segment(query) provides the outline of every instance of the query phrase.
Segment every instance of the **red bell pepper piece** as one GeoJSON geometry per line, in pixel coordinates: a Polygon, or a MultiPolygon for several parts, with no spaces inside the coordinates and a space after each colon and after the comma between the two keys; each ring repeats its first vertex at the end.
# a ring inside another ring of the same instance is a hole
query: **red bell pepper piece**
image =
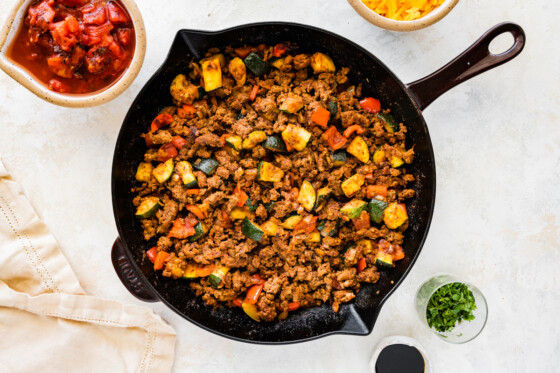
{"type": "Polygon", "coordinates": [[[234,50],[235,54],[239,57],[243,59],[247,57],[254,48],[250,46],[245,46],[247,47],[235,48],[234,50]]]}
{"type": "Polygon", "coordinates": [[[286,53],[287,49],[286,45],[280,43],[276,45],[273,50],[273,56],[278,58],[282,56],[282,55],[286,53]]]}
{"type": "Polygon", "coordinates": [[[238,197],[238,201],[236,205],[238,207],[243,207],[248,199],[249,198],[247,194],[243,191],[240,189],[239,185],[237,185],[233,192],[233,195],[237,195],[238,197]]]}
{"type": "Polygon", "coordinates": [[[367,265],[366,260],[365,258],[361,258],[358,262],[357,265],[357,269],[358,273],[360,273],[365,269],[367,265]]]}
{"type": "Polygon", "coordinates": [[[294,234],[303,232],[307,233],[311,233],[312,232],[316,229],[316,225],[318,218],[318,216],[314,216],[308,215],[300,222],[294,227],[293,232],[294,234]]]}
{"type": "Polygon", "coordinates": [[[328,123],[330,116],[330,112],[327,110],[321,107],[317,108],[311,117],[311,121],[324,128],[327,128],[328,123]]]}
{"type": "Polygon", "coordinates": [[[172,143],[177,150],[178,150],[182,149],[185,145],[187,141],[183,138],[180,136],[174,136],[172,140],[172,143]]]}
{"type": "Polygon", "coordinates": [[[192,105],[191,105],[186,104],[182,106],[182,108],[177,109],[177,114],[180,118],[185,119],[185,118],[194,116],[195,113],[196,115],[196,108],[192,105]]]}
{"type": "Polygon", "coordinates": [[[151,132],[154,132],[163,127],[168,125],[173,122],[173,118],[172,115],[168,114],[160,114],[152,121],[151,126],[151,132]]]}
{"type": "Polygon", "coordinates": [[[202,220],[203,218],[204,220],[205,216],[203,212],[198,206],[190,204],[188,204],[185,206],[187,210],[191,212],[197,217],[202,220]]]}
{"type": "Polygon", "coordinates": [[[147,254],[148,259],[154,264],[157,256],[157,247],[152,247],[151,249],[147,250],[146,254],[147,254]]]}
{"type": "Polygon", "coordinates": [[[245,299],[244,302],[248,304],[254,304],[256,303],[261,292],[264,286],[263,284],[258,284],[251,286],[248,291],[245,299]]]}
{"type": "Polygon", "coordinates": [[[351,125],[343,132],[343,136],[347,138],[349,138],[353,133],[362,134],[364,131],[362,127],[358,125],[351,125]]]}
{"type": "Polygon", "coordinates": [[[323,137],[327,142],[330,147],[334,150],[340,149],[347,141],[347,139],[340,134],[337,130],[335,126],[331,126],[328,130],[324,132],[323,137]]]}
{"type": "Polygon", "coordinates": [[[201,194],[201,190],[198,188],[194,189],[187,189],[186,192],[188,195],[199,195],[201,194]]]}
{"type": "Polygon", "coordinates": [[[256,98],[259,90],[259,86],[257,85],[255,85],[252,89],[249,97],[251,101],[254,101],[256,98]]]}
{"type": "Polygon", "coordinates": [[[255,283],[259,285],[261,284],[265,284],[263,283],[267,281],[264,279],[263,279],[261,275],[257,273],[251,276],[255,283]]]}
{"type": "Polygon", "coordinates": [[[354,226],[357,231],[364,229],[367,229],[371,227],[370,219],[369,215],[367,211],[362,211],[358,217],[351,220],[354,226]]]}
{"type": "Polygon", "coordinates": [[[172,143],[168,143],[161,146],[159,151],[158,152],[158,156],[157,160],[160,162],[164,162],[171,158],[178,156],[178,152],[174,145],[172,143]]]}
{"type": "Polygon", "coordinates": [[[196,232],[193,225],[187,224],[190,223],[186,221],[182,218],[177,218],[173,223],[172,227],[168,233],[168,237],[172,237],[180,239],[184,239],[188,237],[193,236],[196,232]]]}
{"type": "Polygon", "coordinates": [[[159,251],[154,262],[154,270],[159,270],[163,269],[165,263],[168,259],[170,255],[170,254],[164,251],[159,251]]]}
{"type": "Polygon", "coordinates": [[[371,97],[367,97],[360,101],[360,105],[362,109],[373,114],[374,114],[378,113],[381,109],[381,105],[380,101],[376,99],[371,97]]]}
{"type": "Polygon", "coordinates": [[[387,188],[386,186],[378,185],[368,185],[366,188],[366,197],[369,199],[375,198],[379,196],[386,198],[387,194],[387,188]]]}
{"type": "Polygon", "coordinates": [[[292,302],[288,304],[287,310],[289,311],[293,311],[297,310],[300,306],[300,302],[292,302]]]}
{"type": "Polygon", "coordinates": [[[128,17],[122,8],[114,2],[110,1],[107,5],[107,9],[109,14],[109,19],[112,23],[116,24],[117,23],[126,23],[129,21],[128,17]]]}
{"type": "Polygon", "coordinates": [[[237,298],[232,301],[234,305],[238,307],[242,307],[242,304],[243,300],[238,298],[237,298]]]}
{"type": "Polygon", "coordinates": [[[151,138],[151,134],[149,133],[145,135],[145,139],[146,145],[147,147],[151,148],[155,145],[154,144],[151,138]]]}

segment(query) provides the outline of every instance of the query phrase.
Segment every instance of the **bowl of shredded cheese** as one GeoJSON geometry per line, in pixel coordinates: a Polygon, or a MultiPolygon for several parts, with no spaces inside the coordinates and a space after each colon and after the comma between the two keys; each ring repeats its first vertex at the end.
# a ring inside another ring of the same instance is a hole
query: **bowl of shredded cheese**
{"type": "Polygon", "coordinates": [[[354,9],[365,19],[369,22],[377,26],[388,30],[397,31],[411,31],[421,29],[429,26],[437,22],[450,12],[459,0],[348,0],[354,9]]]}

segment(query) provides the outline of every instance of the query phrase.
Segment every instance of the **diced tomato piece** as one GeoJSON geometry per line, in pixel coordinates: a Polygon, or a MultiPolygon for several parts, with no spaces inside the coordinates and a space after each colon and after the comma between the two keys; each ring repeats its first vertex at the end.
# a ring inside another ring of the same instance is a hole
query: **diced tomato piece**
{"type": "Polygon", "coordinates": [[[105,23],[107,19],[106,10],[104,6],[101,4],[92,5],[94,4],[89,4],[89,5],[81,9],[83,14],[82,19],[85,24],[92,24],[99,25],[105,23]]]}
{"type": "Polygon", "coordinates": [[[294,227],[293,232],[294,234],[303,232],[306,233],[310,233],[314,231],[315,231],[318,218],[318,216],[314,216],[308,215],[300,222],[294,227]]]}
{"type": "Polygon", "coordinates": [[[267,281],[264,279],[263,279],[261,275],[257,273],[251,276],[255,283],[259,285],[262,284],[263,284],[267,281]]]}
{"type": "Polygon", "coordinates": [[[157,160],[160,162],[164,162],[171,158],[177,157],[178,156],[178,152],[174,145],[172,143],[168,143],[161,146],[158,152],[158,156],[157,160]]]}
{"type": "Polygon", "coordinates": [[[159,270],[163,269],[165,262],[169,259],[170,255],[170,254],[164,251],[159,251],[154,262],[154,270],[159,270]]]}
{"type": "Polygon", "coordinates": [[[371,97],[367,97],[360,101],[360,105],[362,109],[373,114],[374,114],[378,113],[381,109],[381,105],[380,101],[376,99],[371,97]]]}
{"type": "Polygon", "coordinates": [[[151,131],[154,132],[163,127],[168,125],[173,122],[173,118],[172,115],[168,114],[160,114],[152,121],[151,126],[151,131]]]}
{"type": "Polygon", "coordinates": [[[205,218],[205,214],[203,212],[198,206],[189,204],[185,206],[187,210],[191,212],[197,217],[202,220],[203,219],[205,218]]]}
{"type": "Polygon", "coordinates": [[[69,16],[64,20],[56,23],[52,23],[49,28],[53,40],[61,49],[65,51],[70,52],[74,46],[78,43],[78,37],[79,27],[80,26],[76,27],[77,21],[73,16],[69,16]]]}
{"type": "Polygon", "coordinates": [[[184,218],[177,218],[173,223],[172,227],[168,233],[168,237],[172,237],[180,239],[184,239],[188,237],[192,236],[196,233],[194,228],[192,225],[188,225],[184,218]]]}
{"type": "Polygon", "coordinates": [[[67,93],[71,91],[70,87],[59,80],[55,78],[54,78],[50,80],[48,84],[48,88],[53,91],[61,93],[67,93]]]}
{"type": "Polygon", "coordinates": [[[154,264],[157,256],[157,247],[152,247],[151,249],[147,250],[146,254],[147,254],[148,259],[154,264]]]}
{"type": "Polygon", "coordinates": [[[347,141],[347,139],[338,132],[335,126],[331,126],[322,136],[327,142],[330,147],[334,150],[340,149],[347,141]]]}
{"type": "Polygon", "coordinates": [[[319,107],[313,114],[310,119],[311,119],[311,121],[324,128],[327,128],[328,123],[330,116],[330,112],[327,110],[321,107],[319,107]]]}
{"type": "Polygon", "coordinates": [[[117,39],[121,45],[125,46],[129,44],[130,44],[131,38],[131,30],[129,29],[124,29],[120,28],[116,33],[117,39]]]}
{"type": "Polygon", "coordinates": [[[243,300],[238,298],[237,298],[232,301],[234,305],[238,307],[242,307],[242,304],[243,300]]]}
{"type": "Polygon", "coordinates": [[[357,265],[357,269],[358,273],[360,273],[365,269],[367,265],[366,260],[365,258],[361,258],[358,262],[357,265]]]}
{"type": "Polygon", "coordinates": [[[47,59],[47,65],[50,71],[59,76],[65,78],[71,78],[73,75],[71,67],[70,67],[67,59],[60,55],[53,55],[47,59]]]}
{"type": "Polygon", "coordinates": [[[187,141],[183,138],[180,136],[174,136],[172,140],[172,144],[175,145],[173,146],[179,150],[183,148],[185,145],[187,141]]]}
{"type": "Polygon", "coordinates": [[[247,57],[254,48],[250,46],[246,46],[246,47],[239,48],[235,48],[234,51],[237,56],[243,59],[247,57]]]}
{"type": "Polygon", "coordinates": [[[256,303],[261,292],[264,286],[263,284],[257,284],[259,285],[254,285],[250,287],[248,291],[245,299],[244,302],[248,304],[254,304],[256,303]]]}
{"type": "Polygon", "coordinates": [[[81,42],[83,45],[90,46],[101,45],[104,40],[108,37],[113,29],[112,23],[108,21],[98,26],[91,25],[82,27],[82,33],[81,42]]]}
{"type": "Polygon", "coordinates": [[[107,8],[109,15],[109,19],[113,24],[126,23],[130,20],[129,19],[125,11],[118,5],[114,2],[111,1],[107,3],[107,8]]]}
{"type": "Polygon", "coordinates": [[[257,85],[255,85],[252,89],[249,97],[251,101],[254,101],[256,98],[259,90],[259,86],[257,85]]]}
{"type": "Polygon", "coordinates": [[[295,310],[299,309],[300,305],[300,302],[292,302],[288,304],[287,310],[291,312],[291,311],[295,311],[295,310]]]}
{"type": "Polygon", "coordinates": [[[28,11],[28,21],[30,26],[36,26],[42,29],[47,29],[54,19],[56,13],[53,8],[54,2],[53,0],[44,0],[37,5],[31,6],[28,11]]]}
{"type": "Polygon", "coordinates": [[[287,49],[286,45],[280,43],[276,45],[273,50],[273,56],[278,58],[279,57],[286,53],[287,49]]]}
{"type": "Polygon", "coordinates": [[[243,207],[249,198],[249,197],[245,192],[240,189],[239,185],[237,185],[232,194],[238,196],[238,201],[236,205],[238,207],[243,207]]]}
{"type": "Polygon", "coordinates": [[[351,220],[354,226],[357,231],[364,229],[367,229],[371,227],[370,219],[369,215],[367,211],[362,211],[358,217],[351,220]]]}
{"type": "Polygon", "coordinates": [[[387,188],[386,186],[378,185],[368,185],[366,188],[366,195],[368,199],[370,199],[378,197],[386,198],[387,194],[387,188]]]}

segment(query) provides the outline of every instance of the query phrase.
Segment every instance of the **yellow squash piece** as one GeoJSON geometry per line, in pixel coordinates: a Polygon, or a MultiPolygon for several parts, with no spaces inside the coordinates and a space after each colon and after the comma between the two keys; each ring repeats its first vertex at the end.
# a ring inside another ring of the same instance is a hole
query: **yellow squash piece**
{"type": "Polygon", "coordinates": [[[330,72],[330,73],[334,73],[336,70],[334,63],[330,57],[322,53],[318,52],[311,56],[311,66],[315,74],[330,72]]]}
{"type": "Polygon", "coordinates": [[[246,67],[242,60],[238,57],[236,57],[230,61],[228,69],[229,69],[229,72],[232,76],[236,82],[238,87],[240,87],[244,85],[246,81],[247,74],[246,73],[246,67]]]}
{"type": "Polygon", "coordinates": [[[245,313],[252,319],[257,322],[261,321],[257,311],[257,306],[254,304],[249,304],[245,302],[242,303],[242,308],[245,313]]]}
{"type": "Polygon", "coordinates": [[[392,156],[390,160],[391,167],[396,168],[397,168],[403,165],[404,163],[403,159],[397,156],[392,156]]]}
{"type": "Polygon", "coordinates": [[[242,145],[243,149],[251,149],[255,147],[258,144],[265,141],[267,137],[266,133],[263,131],[254,131],[250,133],[249,133],[248,137],[244,140],[242,145]]]}
{"type": "Polygon", "coordinates": [[[242,220],[246,217],[247,217],[252,220],[254,216],[252,213],[244,208],[238,207],[234,207],[230,213],[230,216],[232,220],[242,220]]]}
{"type": "Polygon", "coordinates": [[[275,236],[278,230],[278,225],[271,221],[267,221],[261,225],[261,229],[262,229],[265,235],[270,236],[275,236]]]}
{"type": "Polygon", "coordinates": [[[295,226],[303,220],[303,217],[299,215],[294,215],[289,217],[280,225],[285,229],[289,230],[293,230],[295,226]]]}
{"type": "Polygon", "coordinates": [[[195,100],[199,98],[199,94],[198,87],[190,83],[187,79],[185,75],[179,73],[174,79],[170,87],[170,93],[173,98],[181,105],[186,104],[192,104],[195,100]]]}
{"type": "Polygon", "coordinates": [[[297,126],[293,124],[289,124],[286,128],[282,133],[282,138],[284,139],[285,143],[289,145],[293,148],[298,151],[302,151],[306,146],[311,137],[311,133],[301,127],[297,126]]]}
{"type": "Polygon", "coordinates": [[[220,58],[218,56],[214,56],[207,59],[201,61],[202,69],[202,74],[204,82],[204,88],[206,92],[212,91],[222,86],[222,71],[220,62],[220,58]]]}
{"type": "Polygon", "coordinates": [[[370,155],[367,144],[361,136],[356,136],[352,141],[348,147],[347,152],[353,155],[357,158],[364,163],[368,163],[369,161],[370,155]]]}
{"type": "Polygon", "coordinates": [[[408,217],[405,205],[394,202],[388,205],[384,212],[383,216],[383,220],[388,229],[395,229],[399,227],[407,221],[408,217]]]}
{"type": "Polygon", "coordinates": [[[384,161],[386,157],[386,153],[385,152],[382,148],[378,148],[374,153],[373,157],[373,161],[375,164],[379,164],[384,161]]]}
{"type": "Polygon", "coordinates": [[[341,187],[345,195],[348,197],[352,196],[354,194],[359,191],[362,186],[365,182],[365,178],[364,175],[360,174],[355,174],[343,182],[341,183],[341,187]]]}
{"type": "Polygon", "coordinates": [[[163,163],[160,163],[157,167],[153,169],[152,173],[158,182],[163,184],[166,181],[170,178],[173,172],[174,168],[174,162],[172,158],[163,163]]]}

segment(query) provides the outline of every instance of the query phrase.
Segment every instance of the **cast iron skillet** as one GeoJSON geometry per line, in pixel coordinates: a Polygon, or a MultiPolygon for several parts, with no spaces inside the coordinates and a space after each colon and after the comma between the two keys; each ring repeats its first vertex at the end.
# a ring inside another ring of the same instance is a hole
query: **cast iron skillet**
{"type": "Polygon", "coordinates": [[[406,276],[419,254],[429,229],[435,201],[435,164],[431,140],[421,111],[445,91],[482,72],[506,62],[519,54],[526,42],[522,28],[512,23],[502,23],[492,28],[462,54],[435,73],[408,85],[404,84],[376,57],[351,41],[330,32],[308,26],[289,23],[272,22],[245,25],[214,32],[182,30],[177,33],[166,61],[147,83],[134,101],[122,125],[115,149],[112,174],[112,193],[114,213],[119,234],[112,251],[113,264],[122,282],[133,295],[147,302],[161,301],[184,318],[209,331],[235,340],[267,344],[295,343],[333,334],[367,335],[372,331],[377,317],[384,302],[406,276]],[[412,187],[416,190],[416,197],[407,206],[411,224],[406,232],[404,247],[406,258],[398,262],[395,268],[383,272],[378,283],[364,287],[353,302],[343,305],[338,313],[334,313],[329,305],[293,312],[285,321],[268,323],[255,323],[238,308],[220,308],[215,310],[207,306],[191,292],[186,281],[169,279],[154,271],[152,266],[143,253],[156,242],[143,242],[141,225],[135,217],[131,189],[135,184],[135,170],[145,151],[145,142],[140,136],[162,108],[171,104],[169,89],[172,79],[179,73],[187,71],[189,61],[201,59],[209,48],[218,47],[266,44],[272,45],[283,41],[297,42],[303,52],[323,51],[333,58],[337,67],[347,66],[351,70],[349,77],[352,83],[363,82],[363,95],[379,98],[385,108],[389,107],[397,119],[404,122],[408,128],[407,149],[414,144],[416,157],[409,171],[417,177],[412,187]],[[495,36],[510,32],[514,38],[514,45],[504,53],[496,55],[490,53],[488,47],[495,36]]]}

